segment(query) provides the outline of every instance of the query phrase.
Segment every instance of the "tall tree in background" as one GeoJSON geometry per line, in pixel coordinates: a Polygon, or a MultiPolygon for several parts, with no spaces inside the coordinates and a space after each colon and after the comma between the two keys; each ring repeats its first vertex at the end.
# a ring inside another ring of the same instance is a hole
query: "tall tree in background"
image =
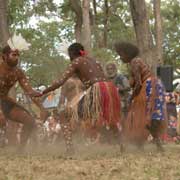
{"type": "MultiPolygon", "coordinates": [[[[3,47],[6,45],[7,45],[7,41],[9,38],[9,32],[8,17],[8,0],[0,0],[0,46],[3,47]]],[[[9,95],[15,99],[16,95],[16,91],[14,86],[10,91],[9,94],[9,95]]]]}
{"type": "MultiPolygon", "coordinates": [[[[59,44],[66,39],[71,42],[75,40],[79,42],[84,38],[82,35],[82,25],[83,21],[82,10],[82,0],[64,0],[58,3],[54,1],[35,1],[31,0],[25,1],[19,0],[17,1],[9,1],[8,8],[8,12],[10,32],[17,32],[22,34],[32,45],[30,51],[24,52],[21,56],[21,62],[26,64],[26,73],[28,73],[30,77],[40,77],[33,79],[34,86],[41,84],[49,84],[56,74],[61,72],[68,63],[60,56],[58,48],[59,44]],[[53,70],[51,75],[44,75],[44,72],[49,70],[50,65],[53,70]],[[32,18],[36,18],[35,27],[30,23],[32,18]],[[61,64],[65,66],[58,66],[55,64],[61,64]]],[[[92,54],[105,63],[108,61],[113,61],[115,56],[113,49],[113,45],[116,40],[135,41],[137,36],[140,38],[138,46],[144,43],[141,42],[149,42],[144,37],[147,33],[143,28],[138,28],[143,31],[134,31],[132,20],[130,13],[130,1],[119,0],[121,1],[113,0],[93,0],[91,3],[93,10],[93,27],[91,27],[91,39],[91,44],[93,48],[92,54]]],[[[163,19],[163,35],[164,59],[166,64],[171,64],[174,66],[178,66],[180,57],[180,47],[177,39],[180,39],[179,27],[180,17],[180,11],[179,0],[168,0],[161,2],[161,11],[163,19]]],[[[153,49],[156,50],[155,45],[157,35],[156,34],[153,22],[154,22],[155,18],[153,14],[154,12],[152,8],[153,1],[147,3],[149,17],[141,13],[138,8],[142,8],[142,0],[131,0],[131,4],[133,2],[137,4],[136,11],[140,16],[137,20],[139,24],[144,22],[144,17],[148,19],[150,18],[150,24],[148,20],[146,27],[150,26],[152,31],[149,30],[149,39],[152,39],[153,34],[153,49]]],[[[141,51],[145,53],[144,58],[149,53],[143,50],[141,51]]],[[[154,62],[157,63],[156,58],[153,58],[154,62]]],[[[148,51],[150,46],[146,45],[148,51]]],[[[150,65],[153,62],[147,61],[150,65]]],[[[90,20],[92,18],[90,10],[90,20]]],[[[155,51],[152,55],[156,55],[155,51]]],[[[1,4],[4,1],[0,0],[1,4]]],[[[0,21],[2,24],[2,17],[0,21]]],[[[5,37],[1,35],[0,38],[5,37]]],[[[92,20],[90,25],[92,26],[92,20]]],[[[0,28],[4,26],[1,25],[0,28]]]]}
{"type": "Polygon", "coordinates": [[[82,16],[82,11],[81,4],[80,0],[69,0],[70,4],[70,6],[73,12],[75,12],[76,15],[75,20],[75,37],[77,42],[81,42],[82,40],[82,25],[83,21],[82,16]]]}
{"type": "Polygon", "coordinates": [[[76,41],[82,43],[87,51],[90,52],[91,52],[91,32],[90,15],[90,0],[83,0],[82,3],[82,5],[80,0],[69,0],[72,11],[74,12],[76,16],[75,17],[75,35],[76,41]]]}
{"type": "Polygon", "coordinates": [[[83,0],[82,2],[82,6],[83,22],[83,30],[82,28],[83,34],[83,42],[82,42],[85,48],[88,52],[91,52],[91,32],[90,17],[90,1],[92,0],[83,0]]]}
{"type": "Polygon", "coordinates": [[[108,0],[104,0],[104,32],[103,41],[104,47],[107,47],[108,35],[108,27],[109,13],[109,5],[108,0]]]}
{"type": "Polygon", "coordinates": [[[162,26],[161,11],[161,7],[160,9],[161,4],[161,0],[153,0],[153,5],[155,21],[155,34],[156,46],[155,50],[157,61],[158,59],[158,64],[164,64],[163,53],[163,35],[162,26]]]}
{"type": "Polygon", "coordinates": [[[153,45],[152,36],[150,31],[149,22],[149,16],[148,18],[146,7],[145,0],[130,0],[130,6],[132,18],[135,30],[136,36],[137,44],[140,50],[140,53],[144,60],[152,67],[153,67],[153,56],[152,58],[153,45]]]}
{"type": "Polygon", "coordinates": [[[93,8],[93,24],[92,28],[93,38],[92,37],[93,43],[93,47],[98,48],[102,47],[101,46],[100,43],[101,45],[100,37],[99,39],[100,34],[99,36],[98,25],[98,15],[97,8],[97,4],[96,0],[93,0],[93,4],[92,2],[93,8]]]}
{"type": "Polygon", "coordinates": [[[8,20],[8,8],[7,10],[8,4],[8,0],[0,0],[0,47],[2,47],[6,45],[7,43],[7,41],[9,37],[9,33],[8,20]]]}
{"type": "Polygon", "coordinates": [[[180,25],[180,9],[179,0],[169,0],[167,1],[162,1],[161,4],[161,12],[163,20],[163,40],[164,56],[164,60],[166,64],[170,64],[177,67],[178,69],[180,66],[180,45],[178,40],[180,39],[180,33],[179,29],[180,25]]]}

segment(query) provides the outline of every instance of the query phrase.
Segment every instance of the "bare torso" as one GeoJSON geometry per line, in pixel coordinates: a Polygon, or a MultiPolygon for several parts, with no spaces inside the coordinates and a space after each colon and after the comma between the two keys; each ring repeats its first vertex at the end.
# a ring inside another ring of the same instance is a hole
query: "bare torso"
{"type": "Polygon", "coordinates": [[[9,68],[3,63],[1,63],[0,66],[0,98],[5,98],[3,97],[8,96],[8,93],[11,88],[15,85],[18,80],[19,72],[18,68],[9,68]]]}
{"type": "MultiPolygon", "coordinates": [[[[29,82],[23,71],[20,68],[16,67],[12,67],[14,68],[9,67],[4,63],[2,62],[0,65],[0,99],[3,99],[8,97],[8,94],[11,88],[18,82],[23,90],[24,90],[27,95],[31,96],[31,94],[35,92],[29,82]]],[[[42,109],[42,105],[36,100],[32,99],[37,105],[38,106],[42,109]]]]}
{"type": "Polygon", "coordinates": [[[77,58],[79,59],[78,61],[77,72],[76,70],[77,75],[84,85],[87,87],[91,85],[96,82],[101,81],[105,81],[106,79],[102,68],[99,62],[94,60],[95,59],[92,59],[88,57],[83,57],[85,58],[77,58]]]}
{"type": "Polygon", "coordinates": [[[91,58],[87,57],[78,57],[72,61],[66,70],[63,74],[61,78],[54,82],[52,86],[46,89],[44,93],[54,90],[59,87],[63,85],[67,80],[75,74],[81,81],[85,87],[85,88],[89,88],[92,85],[97,82],[104,81],[106,81],[106,78],[102,68],[99,62],[91,58]]]}

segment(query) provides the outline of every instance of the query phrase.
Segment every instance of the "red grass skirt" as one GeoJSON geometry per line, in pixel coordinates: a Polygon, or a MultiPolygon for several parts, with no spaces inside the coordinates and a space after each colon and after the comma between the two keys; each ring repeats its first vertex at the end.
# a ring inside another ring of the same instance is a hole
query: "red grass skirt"
{"type": "Polygon", "coordinates": [[[71,107],[71,113],[73,110],[73,119],[88,121],[90,121],[92,125],[101,126],[120,126],[120,98],[117,89],[113,83],[111,82],[98,82],[94,84],[91,87],[85,91],[83,95],[82,95],[78,97],[82,97],[77,100],[79,98],[74,98],[76,99],[71,107]]]}

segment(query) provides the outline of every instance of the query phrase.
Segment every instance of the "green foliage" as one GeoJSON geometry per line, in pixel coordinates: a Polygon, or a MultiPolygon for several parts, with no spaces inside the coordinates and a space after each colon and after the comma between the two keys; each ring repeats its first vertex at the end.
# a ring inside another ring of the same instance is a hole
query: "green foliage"
{"type": "MultiPolygon", "coordinates": [[[[48,85],[60,74],[61,74],[69,62],[59,53],[58,48],[60,43],[65,39],[72,43],[75,39],[74,31],[75,19],[75,13],[72,11],[69,0],[65,0],[57,5],[53,0],[17,0],[15,1],[11,0],[9,3],[9,21],[11,34],[16,31],[22,34],[32,45],[29,51],[25,52],[21,55],[21,62],[32,82],[34,86],[38,86],[42,84],[48,85]],[[36,21],[32,24],[32,17],[36,21]]],[[[99,44],[103,43],[104,23],[105,22],[104,1],[97,1],[97,15],[95,21],[95,25],[92,29],[93,47],[93,55],[105,65],[107,62],[112,61],[116,63],[120,71],[127,72],[127,67],[119,62],[117,55],[113,49],[113,43],[120,40],[131,41],[135,41],[135,35],[130,12],[128,1],[120,0],[121,1],[113,0],[109,0],[108,28],[107,41],[107,48],[97,48],[99,44]]],[[[179,0],[170,0],[166,1],[162,1],[162,14],[163,20],[164,42],[164,57],[167,64],[172,64],[175,66],[180,66],[180,46],[177,40],[180,39],[180,33],[179,29],[180,25],[180,9],[179,0]]],[[[152,23],[153,19],[152,8],[150,17],[152,23]]],[[[153,26],[152,31],[153,33],[153,26]]]]}
{"type": "Polygon", "coordinates": [[[26,12],[28,15],[28,11],[26,10],[30,9],[30,2],[28,1],[19,0],[15,1],[11,0],[10,2],[9,0],[9,7],[8,5],[9,13],[8,11],[9,19],[9,24],[12,26],[16,26],[14,25],[18,26],[23,27],[28,21],[30,17],[31,16],[26,16],[26,12]]]}
{"type": "MultiPolygon", "coordinates": [[[[60,25],[60,21],[49,17],[57,10],[55,4],[51,1],[43,0],[45,1],[37,1],[37,3],[33,3],[33,1],[23,1],[17,0],[19,1],[11,1],[9,5],[10,16],[11,20],[11,30],[12,34],[15,31],[22,34],[26,39],[27,41],[31,43],[31,48],[27,52],[23,52],[21,56],[21,63],[30,79],[33,86],[48,85],[62,73],[68,63],[64,58],[64,57],[59,54],[58,50],[58,46],[62,41],[62,29],[68,24],[60,25]],[[33,23],[33,22],[29,23],[32,17],[37,17],[38,21],[33,23]],[[46,18],[52,19],[50,20],[46,18]]],[[[54,15],[58,18],[58,13],[54,15]]]]}
{"type": "Polygon", "coordinates": [[[109,49],[103,48],[99,49],[94,49],[93,52],[93,56],[99,61],[100,61],[102,66],[105,67],[106,64],[110,62],[112,62],[116,64],[118,69],[118,71],[119,71],[124,74],[128,74],[128,68],[126,64],[122,63],[115,53],[115,52],[109,49]]]}
{"type": "Polygon", "coordinates": [[[162,4],[162,11],[163,23],[164,41],[164,55],[166,63],[169,64],[176,66],[180,66],[180,46],[178,40],[179,38],[180,40],[180,33],[179,29],[180,25],[180,5],[178,0],[171,0],[167,1],[164,1],[162,4]]]}
{"type": "Polygon", "coordinates": [[[119,1],[111,0],[110,2],[110,6],[109,25],[109,30],[108,32],[110,48],[114,42],[115,41],[119,40],[124,41],[131,41],[135,39],[135,36],[131,18],[129,7],[129,4],[125,1],[119,1]]]}
{"type": "MultiPolygon", "coordinates": [[[[179,67],[180,65],[180,49],[179,42],[176,40],[180,38],[179,26],[180,28],[180,1],[178,0],[163,0],[165,1],[161,1],[161,14],[162,18],[163,38],[163,57],[166,65],[167,64],[172,65],[175,67],[179,67]]],[[[150,25],[153,38],[155,38],[154,19],[153,5],[151,1],[148,5],[148,11],[150,18],[150,25]]]]}
{"type": "Polygon", "coordinates": [[[97,58],[98,60],[102,62],[102,64],[106,64],[105,63],[110,61],[114,61],[115,57],[114,59],[114,55],[112,51],[105,48],[100,48],[102,49],[94,49],[93,52],[93,56],[97,58]]]}
{"type": "MultiPolygon", "coordinates": [[[[131,41],[135,39],[135,36],[132,24],[132,22],[129,8],[129,4],[125,1],[121,0],[121,1],[114,0],[110,0],[108,6],[109,4],[108,23],[108,48],[113,49],[113,45],[115,41],[121,40],[122,41],[127,40],[125,41],[131,40],[131,41]]],[[[99,32],[96,34],[100,34],[99,36],[100,40],[102,35],[103,37],[104,29],[104,21],[106,17],[104,11],[104,5],[103,3],[100,5],[97,4],[98,6],[96,21],[96,32],[99,32]]],[[[96,38],[94,44],[98,43],[96,38]]]]}

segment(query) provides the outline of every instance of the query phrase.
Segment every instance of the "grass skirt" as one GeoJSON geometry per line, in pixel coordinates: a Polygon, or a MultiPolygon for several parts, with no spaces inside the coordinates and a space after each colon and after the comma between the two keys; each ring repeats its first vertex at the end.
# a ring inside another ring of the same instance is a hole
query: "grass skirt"
{"type": "Polygon", "coordinates": [[[120,127],[120,98],[117,89],[113,83],[111,82],[97,82],[83,93],[78,95],[74,98],[69,106],[69,110],[72,116],[72,119],[77,121],[82,120],[87,121],[85,120],[90,121],[92,125],[100,126],[104,126],[108,127],[112,126],[116,126],[120,127]]]}

